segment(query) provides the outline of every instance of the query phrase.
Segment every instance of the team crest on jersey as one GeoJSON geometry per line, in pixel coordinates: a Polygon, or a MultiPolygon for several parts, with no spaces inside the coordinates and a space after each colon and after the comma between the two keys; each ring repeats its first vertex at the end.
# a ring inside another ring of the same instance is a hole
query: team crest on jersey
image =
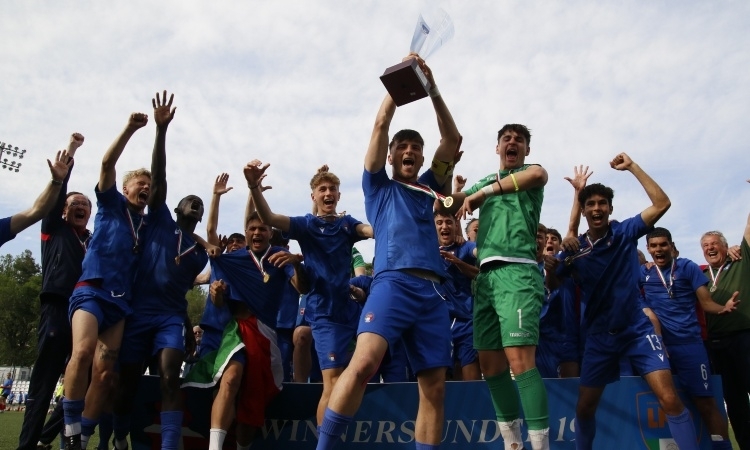
{"type": "Polygon", "coordinates": [[[368,312],[364,317],[364,322],[367,323],[374,321],[375,317],[374,313],[370,312],[368,312]]]}
{"type": "Polygon", "coordinates": [[[328,357],[329,361],[334,362],[336,361],[336,356],[334,352],[329,352],[328,357]]]}

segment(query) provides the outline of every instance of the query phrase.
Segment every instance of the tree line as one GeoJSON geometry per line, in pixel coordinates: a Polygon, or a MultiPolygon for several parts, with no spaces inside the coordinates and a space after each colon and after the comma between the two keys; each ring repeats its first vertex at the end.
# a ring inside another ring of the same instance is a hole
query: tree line
{"type": "MultiPolygon", "coordinates": [[[[0,257],[0,365],[13,366],[31,366],[36,358],[37,333],[40,312],[39,297],[42,285],[41,265],[37,264],[30,250],[26,250],[15,256],[8,254],[0,257]]],[[[192,324],[199,323],[203,310],[207,293],[202,287],[198,286],[187,293],[188,315],[192,324]]]]}

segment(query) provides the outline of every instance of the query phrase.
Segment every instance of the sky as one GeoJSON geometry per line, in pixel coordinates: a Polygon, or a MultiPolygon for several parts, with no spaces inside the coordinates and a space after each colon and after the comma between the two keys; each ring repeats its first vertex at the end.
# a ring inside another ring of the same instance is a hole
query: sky
{"type": "MultiPolygon", "coordinates": [[[[311,210],[309,179],[323,163],[342,179],[340,209],[366,222],[361,184],[363,161],[377,110],[386,92],[378,77],[407,54],[418,15],[442,7],[454,22],[454,37],[426,60],[463,137],[464,156],[456,171],[472,183],[500,167],[495,148],[497,131],[506,123],[525,123],[532,131],[530,162],[541,164],[548,172],[541,222],[562,231],[567,228],[573,190],[564,179],[581,163],[595,172],[590,180],[614,188],[614,220],[635,215],[650,205],[646,194],[631,174],[610,169],[608,163],[618,152],[626,152],[668,193],[673,205],[658,224],[670,229],[682,256],[703,263],[699,240],[703,231],[721,229],[732,243],[740,244],[750,208],[750,167],[747,146],[750,106],[750,2],[640,1],[601,2],[465,1],[243,1],[207,2],[133,0],[128,2],[3,2],[1,15],[0,140],[27,150],[19,173],[0,170],[0,218],[28,208],[50,178],[45,161],[65,146],[72,131],[86,136],[68,188],[92,195],[104,152],[134,111],[152,115],[151,98],[164,89],[175,95],[176,114],[167,136],[168,205],[191,193],[201,196],[208,206],[215,177],[227,171],[233,190],[222,197],[219,231],[223,235],[241,230],[247,190],[241,169],[252,158],[269,163],[266,197],[275,213],[302,215],[311,210]]],[[[432,103],[426,99],[398,108],[390,131],[411,127],[422,132],[428,162],[439,138],[432,103]]],[[[131,139],[117,166],[118,180],[126,170],[149,166],[156,126],[151,122],[131,139]]],[[[40,259],[38,223],[2,247],[1,254],[17,254],[28,248],[40,259]]],[[[375,250],[373,241],[356,244],[369,262],[375,250]]]]}

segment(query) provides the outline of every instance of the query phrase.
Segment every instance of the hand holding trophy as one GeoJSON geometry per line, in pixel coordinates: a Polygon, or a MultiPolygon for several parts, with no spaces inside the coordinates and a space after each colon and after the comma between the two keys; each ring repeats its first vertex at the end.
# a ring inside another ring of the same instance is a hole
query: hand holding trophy
{"type": "Polygon", "coordinates": [[[423,58],[427,58],[451,39],[454,33],[453,23],[445,11],[438,7],[426,20],[422,14],[419,16],[410,47],[410,55],[399,64],[387,68],[380,79],[398,107],[422,98],[427,97],[432,86],[430,73],[425,73],[425,66],[423,58]]]}

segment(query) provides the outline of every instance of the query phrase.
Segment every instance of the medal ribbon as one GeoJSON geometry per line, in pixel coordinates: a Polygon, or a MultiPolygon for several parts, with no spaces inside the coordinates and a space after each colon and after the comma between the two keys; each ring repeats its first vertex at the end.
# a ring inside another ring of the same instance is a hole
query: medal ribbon
{"type": "Polygon", "coordinates": [[[264,271],[263,266],[263,262],[264,260],[267,256],[271,249],[271,246],[269,245],[264,254],[258,259],[255,255],[253,251],[248,249],[248,252],[259,271],[264,277],[268,274],[264,271]]]}
{"type": "Polygon", "coordinates": [[[715,275],[712,268],[709,264],[709,270],[713,284],[712,285],[714,292],[718,282],[722,271],[727,262],[725,261],[718,269],[716,274],[715,275]]]}
{"type": "Polygon", "coordinates": [[[174,232],[179,235],[178,236],[177,252],[177,256],[175,260],[178,264],[182,256],[184,256],[192,251],[196,248],[197,244],[198,243],[194,244],[187,249],[183,252],[181,252],[182,238],[182,232],[179,228],[174,232]]]}
{"type": "Polygon", "coordinates": [[[134,224],[131,211],[128,208],[126,211],[129,223],[131,233],[134,243],[134,249],[138,249],[139,241],[138,235],[144,221],[143,216],[140,216],[140,221],[136,230],[134,224]]]}
{"type": "Polygon", "coordinates": [[[668,293],[671,299],[673,295],[672,291],[674,279],[674,274],[676,263],[676,259],[673,259],[670,274],[670,282],[668,287],[664,277],[659,267],[655,265],[657,272],[662,283],[667,290],[668,293]]]}
{"type": "MultiPolygon", "coordinates": [[[[451,198],[444,195],[436,192],[429,187],[418,183],[412,183],[399,181],[394,179],[393,181],[402,185],[408,189],[420,192],[425,194],[431,197],[439,200],[445,204],[447,198],[451,198]]],[[[452,197],[450,202],[452,205],[452,197]]],[[[447,208],[451,205],[446,205],[447,208]]]]}

